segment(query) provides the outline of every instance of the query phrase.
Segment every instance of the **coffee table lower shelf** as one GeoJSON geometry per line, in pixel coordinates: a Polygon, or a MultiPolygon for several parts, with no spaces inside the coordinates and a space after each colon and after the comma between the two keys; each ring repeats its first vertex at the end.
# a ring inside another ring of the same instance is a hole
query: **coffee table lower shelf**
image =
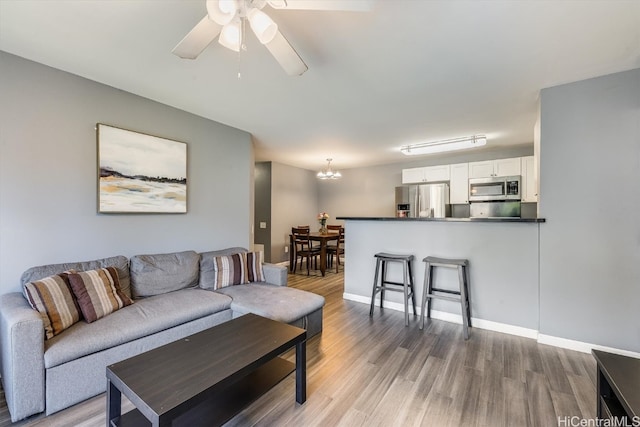
{"type": "MultiPolygon", "coordinates": [[[[199,426],[206,427],[222,425],[285,378],[295,370],[295,364],[277,356],[217,395],[201,403],[173,420],[172,427],[195,427],[199,426]]],[[[110,422],[111,427],[132,427],[151,426],[151,423],[139,410],[135,409],[110,422]]]]}

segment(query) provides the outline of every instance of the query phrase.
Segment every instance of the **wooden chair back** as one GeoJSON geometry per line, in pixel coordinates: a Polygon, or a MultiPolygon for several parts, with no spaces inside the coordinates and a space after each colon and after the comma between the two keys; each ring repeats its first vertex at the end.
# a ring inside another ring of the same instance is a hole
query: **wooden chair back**
{"type": "Polygon", "coordinates": [[[291,232],[294,240],[295,252],[299,253],[309,249],[310,247],[310,243],[309,236],[310,230],[309,226],[304,227],[293,227],[291,232]]]}

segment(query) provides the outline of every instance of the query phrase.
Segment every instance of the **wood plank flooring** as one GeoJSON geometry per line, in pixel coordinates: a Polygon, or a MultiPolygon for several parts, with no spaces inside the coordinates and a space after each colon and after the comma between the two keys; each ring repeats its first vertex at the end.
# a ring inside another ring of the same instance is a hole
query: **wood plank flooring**
{"type": "MultiPolygon", "coordinates": [[[[317,274],[307,277],[306,272],[289,276],[290,286],[322,294],[327,301],[324,313],[324,330],[321,336],[312,338],[307,344],[308,372],[307,402],[302,406],[295,403],[295,377],[291,375],[229,422],[227,426],[540,426],[558,426],[558,417],[577,417],[587,419],[595,418],[595,379],[596,365],[591,355],[538,344],[534,340],[472,328],[468,342],[462,339],[462,326],[432,319],[421,332],[414,317],[406,328],[402,312],[376,309],[373,319],[368,316],[368,305],[343,300],[343,273],[328,272],[324,279],[317,274]]],[[[0,426],[105,426],[105,394],[98,396],[54,415],[10,424],[3,393],[0,397],[0,426]]],[[[294,351],[284,354],[293,361],[294,351]]],[[[132,407],[125,401],[124,412],[132,407]]]]}

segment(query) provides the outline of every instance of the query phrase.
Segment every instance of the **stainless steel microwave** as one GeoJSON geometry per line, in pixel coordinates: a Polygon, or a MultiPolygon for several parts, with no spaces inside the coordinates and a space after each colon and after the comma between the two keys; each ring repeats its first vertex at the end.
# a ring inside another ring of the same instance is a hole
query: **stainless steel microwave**
{"type": "Polygon", "coordinates": [[[509,176],[505,177],[475,178],[469,178],[469,202],[480,201],[504,201],[506,200],[517,201],[521,200],[521,176],[509,176]]]}

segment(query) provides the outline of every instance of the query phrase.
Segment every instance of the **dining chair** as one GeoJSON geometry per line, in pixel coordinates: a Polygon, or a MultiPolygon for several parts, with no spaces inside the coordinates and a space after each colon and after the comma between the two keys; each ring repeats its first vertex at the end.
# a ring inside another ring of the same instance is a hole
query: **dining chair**
{"type": "MultiPolygon", "coordinates": [[[[316,248],[319,250],[320,248],[320,243],[310,240],[309,242],[311,246],[311,247],[316,248]]],[[[297,228],[301,229],[305,229],[311,232],[310,227],[310,225],[298,225],[297,228]]]]}
{"type": "Polygon", "coordinates": [[[338,273],[340,263],[340,256],[344,254],[344,244],[345,230],[343,226],[337,225],[339,226],[327,226],[328,230],[337,230],[339,234],[339,238],[334,242],[328,242],[326,250],[327,252],[327,261],[331,267],[333,263],[333,256],[336,255],[336,273],[338,273]],[[336,228],[329,228],[334,227],[336,228]]]}
{"type": "Polygon", "coordinates": [[[308,228],[292,227],[291,232],[293,237],[294,249],[294,262],[293,271],[295,274],[297,267],[298,259],[300,259],[300,268],[302,268],[302,261],[306,259],[307,269],[307,275],[310,275],[310,265],[312,258],[314,261],[317,268],[317,258],[320,253],[320,248],[313,247],[309,238],[310,229],[308,228]]]}

